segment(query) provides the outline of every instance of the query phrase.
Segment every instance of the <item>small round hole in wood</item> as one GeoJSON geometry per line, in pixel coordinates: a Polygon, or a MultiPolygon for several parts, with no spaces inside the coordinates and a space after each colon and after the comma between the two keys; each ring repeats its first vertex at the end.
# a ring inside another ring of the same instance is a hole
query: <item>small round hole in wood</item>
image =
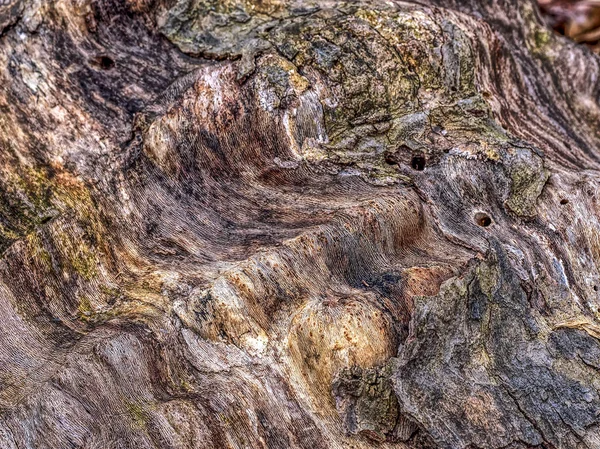
{"type": "Polygon", "coordinates": [[[487,214],[482,212],[479,212],[475,214],[474,219],[476,224],[482,227],[487,227],[491,225],[492,221],[491,217],[487,214]]]}
{"type": "Polygon", "coordinates": [[[419,156],[414,156],[411,161],[411,166],[414,170],[423,171],[425,167],[426,163],[426,158],[422,155],[417,155],[419,156]]]}
{"type": "Polygon", "coordinates": [[[93,64],[99,67],[104,70],[109,70],[115,67],[115,61],[111,58],[105,55],[101,55],[94,58],[93,57],[92,64],[93,64]]]}
{"type": "Polygon", "coordinates": [[[385,157],[385,162],[390,165],[397,165],[398,163],[397,155],[395,154],[387,154],[385,157]]]}

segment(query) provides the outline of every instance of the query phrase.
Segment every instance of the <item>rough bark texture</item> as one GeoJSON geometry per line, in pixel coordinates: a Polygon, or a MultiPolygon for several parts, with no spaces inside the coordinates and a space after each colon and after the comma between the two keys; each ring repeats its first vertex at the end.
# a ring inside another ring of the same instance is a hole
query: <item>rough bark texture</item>
{"type": "Polygon", "coordinates": [[[290,448],[570,449],[600,448],[600,324],[599,320],[600,204],[600,93],[598,56],[542,27],[534,3],[503,0],[368,1],[364,2],[261,0],[5,0],[0,2],[0,443],[1,449],[290,448]]]}

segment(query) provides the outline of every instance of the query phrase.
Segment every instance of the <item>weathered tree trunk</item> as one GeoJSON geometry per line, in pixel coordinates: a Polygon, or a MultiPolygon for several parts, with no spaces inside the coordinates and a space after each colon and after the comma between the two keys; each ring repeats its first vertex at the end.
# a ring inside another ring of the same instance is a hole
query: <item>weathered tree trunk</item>
{"type": "Polygon", "coordinates": [[[218,0],[3,0],[0,9],[0,449],[107,448],[432,448],[449,449],[600,448],[600,270],[600,183],[600,62],[597,55],[543,28],[534,3],[503,0],[364,1],[218,0]]]}

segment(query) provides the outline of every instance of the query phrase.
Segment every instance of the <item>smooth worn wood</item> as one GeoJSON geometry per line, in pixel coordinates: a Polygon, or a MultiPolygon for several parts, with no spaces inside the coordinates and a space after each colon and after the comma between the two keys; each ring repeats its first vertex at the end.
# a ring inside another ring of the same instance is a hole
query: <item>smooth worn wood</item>
{"type": "Polygon", "coordinates": [[[567,449],[600,448],[599,193],[600,143],[599,56],[543,27],[535,3],[504,0],[357,1],[259,0],[0,0],[0,447],[8,449],[292,448],[567,449]]]}

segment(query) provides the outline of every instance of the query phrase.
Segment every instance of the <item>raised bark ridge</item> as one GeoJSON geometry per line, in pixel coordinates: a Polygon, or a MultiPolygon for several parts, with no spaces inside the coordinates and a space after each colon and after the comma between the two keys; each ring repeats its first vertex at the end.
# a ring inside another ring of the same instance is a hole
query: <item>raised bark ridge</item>
{"type": "Polygon", "coordinates": [[[600,448],[599,407],[598,241],[598,57],[541,27],[532,3],[431,1],[429,5],[398,2],[175,1],[23,0],[0,3],[0,189],[0,311],[0,446],[8,448],[333,448],[600,448]]]}

